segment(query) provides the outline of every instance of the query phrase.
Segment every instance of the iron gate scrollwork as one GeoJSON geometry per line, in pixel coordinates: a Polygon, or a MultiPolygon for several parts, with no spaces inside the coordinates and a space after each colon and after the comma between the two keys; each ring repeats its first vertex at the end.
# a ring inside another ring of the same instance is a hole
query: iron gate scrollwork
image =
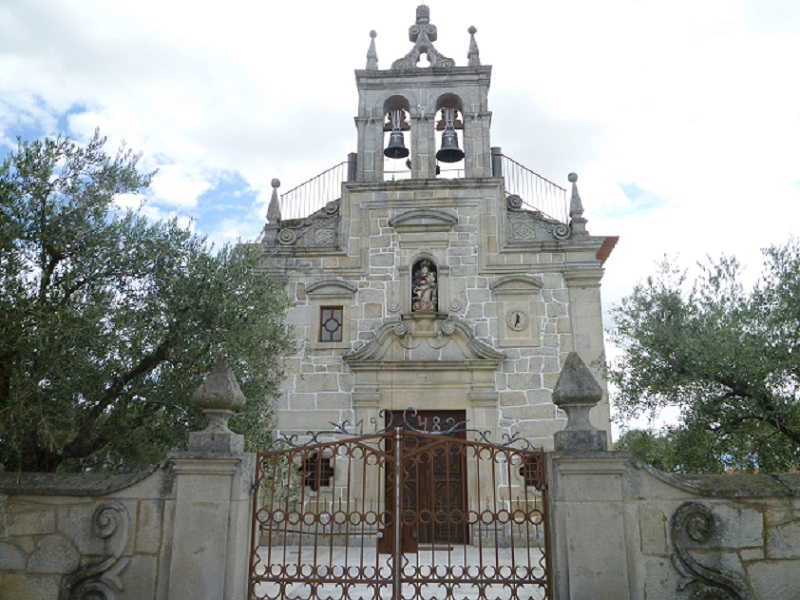
{"type": "Polygon", "coordinates": [[[503,444],[491,443],[484,432],[467,429],[465,423],[450,418],[432,428],[419,428],[418,412],[410,409],[397,416],[385,413],[384,426],[373,433],[358,435],[350,433],[345,422],[330,431],[313,434],[301,445],[296,437],[279,439],[280,448],[258,454],[255,484],[249,594],[250,600],[302,599],[407,599],[422,598],[550,599],[551,595],[547,533],[545,455],[517,437],[507,438],[503,444]]]}

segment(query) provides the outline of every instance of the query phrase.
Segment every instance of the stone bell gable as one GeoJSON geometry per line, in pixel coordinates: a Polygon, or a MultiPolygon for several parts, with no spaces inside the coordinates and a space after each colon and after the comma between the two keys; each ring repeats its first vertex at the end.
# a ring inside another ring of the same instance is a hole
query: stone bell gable
{"type": "MultiPolygon", "coordinates": [[[[261,242],[266,249],[268,271],[283,281],[294,305],[287,314],[303,350],[287,360],[287,376],[276,411],[280,432],[326,428],[329,422],[370,422],[384,409],[459,410],[474,425],[502,434],[520,434],[547,448],[566,421],[551,400],[551,393],[568,352],[577,351],[589,365],[603,356],[600,291],[603,265],[617,238],[589,235],[576,175],[569,175],[569,190],[537,175],[490,145],[491,112],[487,103],[492,67],[481,65],[474,27],[468,29],[467,66],[459,66],[433,45],[440,40],[427,6],[420,6],[408,34],[413,48],[383,71],[379,67],[375,32],[371,32],[366,69],[356,71],[358,102],[356,118],[357,149],[346,161],[282,195],[276,178],[261,242]]],[[[608,434],[609,410],[606,396],[592,415],[595,425],[608,434]]]]}

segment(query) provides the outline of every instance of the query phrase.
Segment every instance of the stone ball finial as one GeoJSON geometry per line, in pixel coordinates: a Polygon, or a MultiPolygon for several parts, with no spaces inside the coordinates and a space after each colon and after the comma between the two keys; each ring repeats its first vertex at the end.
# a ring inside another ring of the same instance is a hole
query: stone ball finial
{"type": "Polygon", "coordinates": [[[376,30],[371,30],[369,33],[370,37],[374,39],[375,38],[377,37],[377,33],[376,30]]]}
{"type": "Polygon", "coordinates": [[[472,36],[473,35],[477,32],[477,28],[474,26],[470,26],[468,29],[468,34],[469,32],[472,36]]]}
{"type": "Polygon", "coordinates": [[[578,175],[576,173],[572,172],[573,173],[569,173],[568,177],[568,181],[572,183],[576,183],[578,179],[578,175]]]}
{"type": "Polygon", "coordinates": [[[277,178],[273,178],[271,181],[271,186],[274,188],[279,188],[281,184],[280,180],[277,178]]]}

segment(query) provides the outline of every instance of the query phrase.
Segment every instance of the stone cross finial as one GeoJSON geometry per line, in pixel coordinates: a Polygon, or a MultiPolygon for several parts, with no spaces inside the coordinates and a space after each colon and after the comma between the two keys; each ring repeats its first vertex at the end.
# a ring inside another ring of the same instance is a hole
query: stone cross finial
{"type": "Polygon", "coordinates": [[[553,403],[567,413],[568,421],[565,429],[554,434],[555,449],[574,452],[607,451],[608,447],[606,435],[591,424],[589,417],[590,410],[599,403],[603,395],[603,390],[577,353],[571,352],[567,358],[552,394],[553,403]]]}
{"type": "Polygon", "coordinates": [[[392,69],[397,70],[411,69],[416,67],[422,54],[427,54],[431,67],[436,68],[449,68],[455,66],[455,61],[440,54],[433,46],[433,42],[437,40],[438,35],[436,26],[430,23],[430,7],[421,4],[416,10],[416,23],[409,28],[409,39],[414,45],[411,51],[404,57],[395,61],[392,65],[392,69]]]}
{"type": "Polygon", "coordinates": [[[367,59],[366,70],[378,70],[378,58],[376,50],[375,41],[377,34],[376,30],[371,30],[369,35],[371,39],[367,55],[367,59]]]}
{"type": "Polygon", "coordinates": [[[575,173],[569,173],[568,178],[569,182],[572,183],[572,191],[570,203],[570,210],[569,215],[571,220],[572,232],[573,236],[578,237],[585,237],[587,234],[586,226],[587,220],[583,216],[584,210],[577,186],[578,175],[575,173]]]}
{"type": "Polygon", "coordinates": [[[273,178],[271,183],[273,190],[267,213],[267,219],[268,223],[275,225],[279,224],[281,220],[281,215],[277,190],[280,187],[281,183],[278,178],[273,178]]]}
{"type": "Polygon", "coordinates": [[[470,42],[468,54],[468,66],[472,67],[476,66],[480,66],[479,50],[475,38],[475,34],[478,30],[473,26],[469,26],[468,32],[470,35],[470,42]]]}
{"type": "Polygon", "coordinates": [[[246,400],[233,373],[223,356],[218,356],[205,379],[192,396],[192,402],[204,410],[210,422],[204,431],[189,433],[189,452],[215,452],[236,453],[243,452],[244,446],[243,436],[233,433],[228,427],[228,422],[231,417],[245,406],[246,400]]]}

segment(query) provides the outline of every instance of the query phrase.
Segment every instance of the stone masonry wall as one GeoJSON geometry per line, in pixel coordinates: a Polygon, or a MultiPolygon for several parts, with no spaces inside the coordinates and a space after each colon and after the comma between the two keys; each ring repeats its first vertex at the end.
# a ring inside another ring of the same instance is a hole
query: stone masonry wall
{"type": "Polygon", "coordinates": [[[663,599],[675,598],[676,591],[683,587],[686,598],[689,590],[729,589],[733,597],[761,599],[780,598],[800,598],[800,477],[793,475],[731,475],[684,478],[666,477],[637,464],[631,474],[632,484],[648,490],[648,499],[631,503],[638,522],[641,579],[639,584],[643,598],[663,599]]]}
{"type": "Polygon", "coordinates": [[[96,597],[137,600],[144,598],[166,598],[166,562],[170,546],[169,535],[174,505],[170,469],[159,467],[143,476],[0,474],[0,599],[33,600],[81,597],[91,590],[104,593],[96,597]]]}
{"type": "MultiPolygon", "coordinates": [[[[517,432],[541,447],[552,448],[553,433],[564,427],[564,419],[550,399],[566,354],[577,350],[588,364],[595,364],[603,352],[599,282],[601,274],[593,251],[571,241],[503,250],[498,237],[506,207],[501,178],[457,182],[398,182],[397,189],[350,183],[341,204],[343,252],[327,252],[325,256],[300,252],[273,260],[272,268],[287,280],[286,288],[295,305],[286,316],[304,350],[286,360],[288,378],[277,406],[278,427],[284,434],[326,429],[329,423],[358,419],[352,400],[357,380],[341,356],[368,343],[383,324],[400,318],[408,309],[410,264],[422,255],[434,259],[439,269],[439,311],[467,322],[477,339],[507,355],[495,375],[496,401],[494,405],[496,435],[517,432]],[[317,344],[320,305],[345,305],[344,344],[317,344]],[[408,212],[425,211],[455,217],[453,226],[399,226],[391,220],[408,212]],[[508,311],[518,306],[531,316],[526,334],[515,335],[506,324],[508,311]],[[355,291],[316,295],[311,288],[320,282],[340,280],[355,291]],[[521,274],[531,280],[510,292],[505,291],[503,280],[521,274]],[[577,271],[592,271],[594,279],[567,277],[577,271]]],[[[597,428],[609,430],[607,399],[595,412],[597,428]]],[[[407,406],[415,406],[414,392],[409,393],[407,406]]]]}
{"type": "Polygon", "coordinates": [[[800,598],[800,474],[675,477],[661,473],[639,464],[623,453],[601,452],[581,456],[562,453],[551,456],[551,542],[556,600],[623,598],[634,600],[763,600],[800,598]]]}

